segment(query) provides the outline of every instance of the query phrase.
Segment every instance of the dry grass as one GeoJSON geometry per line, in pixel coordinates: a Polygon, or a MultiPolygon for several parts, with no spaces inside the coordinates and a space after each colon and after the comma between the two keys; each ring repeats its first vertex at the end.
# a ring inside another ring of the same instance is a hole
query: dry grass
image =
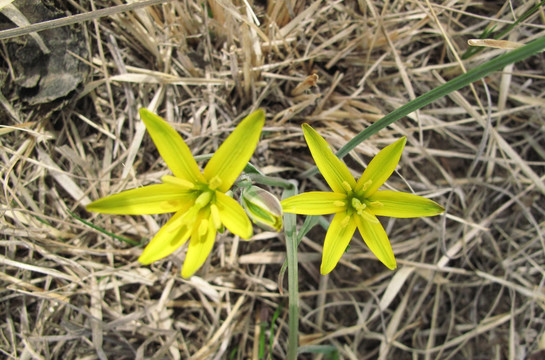
{"type": "MultiPolygon", "coordinates": [[[[494,24],[499,31],[534,4],[529,2],[446,2],[441,5],[424,1],[310,1],[246,2],[184,0],[168,2],[73,25],[67,29],[82,36],[87,53],[80,60],[89,66],[87,79],[74,96],[40,105],[29,105],[13,83],[15,58],[7,56],[8,40],[3,40],[3,73],[2,126],[0,130],[2,196],[0,255],[0,357],[11,359],[229,359],[258,359],[259,336],[264,333],[267,357],[284,359],[287,339],[286,292],[278,291],[279,271],[284,255],[283,235],[258,231],[253,242],[241,242],[228,233],[219,235],[212,254],[198,275],[185,282],[179,274],[185,250],[145,268],[135,261],[141,250],[101,233],[72,217],[70,211],[106,230],[138,241],[150,238],[169,216],[111,216],[86,213],[84,204],[117,191],[156,182],[168,171],[136,115],[140,105],[154,109],[181,132],[195,155],[213,152],[241,117],[259,106],[267,110],[267,124],[252,162],[269,175],[299,179],[302,191],[325,187],[321,176],[303,180],[298,174],[314,164],[303,142],[300,124],[308,121],[337,149],[384,114],[463,72],[458,58],[467,47],[466,42],[494,24]],[[274,320],[274,334],[260,324],[274,320]]],[[[545,346],[545,238],[545,142],[543,53],[455,93],[390,126],[360,145],[345,159],[357,177],[373,154],[403,134],[409,141],[397,171],[386,186],[430,197],[447,207],[444,216],[420,219],[383,219],[400,266],[393,273],[381,265],[358,238],[330,276],[319,276],[319,260],[325,231],[317,226],[300,245],[301,345],[334,345],[343,359],[524,359],[545,346]]],[[[523,43],[543,35],[545,14],[540,10],[505,39],[523,43]]],[[[108,0],[57,2],[66,16],[113,6],[108,0]]],[[[488,48],[462,65],[468,69],[505,51],[488,48]]]]}

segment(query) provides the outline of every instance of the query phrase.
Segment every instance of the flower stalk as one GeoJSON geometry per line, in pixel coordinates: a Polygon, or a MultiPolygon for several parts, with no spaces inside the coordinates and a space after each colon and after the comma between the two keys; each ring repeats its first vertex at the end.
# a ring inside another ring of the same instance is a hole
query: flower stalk
{"type": "MultiPolygon", "coordinates": [[[[295,214],[288,213],[284,213],[284,228],[286,243],[286,256],[288,264],[288,294],[289,298],[288,313],[288,325],[289,329],[288,340],[288,347],[287,360],[297,360],[298,344],[299,307],[298,282],[298,268],[297,247],[298,245],[296,229],[296,218],[295,214]]],[[[286,188],[283,195],[283,199],[291,197],[297,194],[297,187],[293,186],[289,188],[286,188]]]]}

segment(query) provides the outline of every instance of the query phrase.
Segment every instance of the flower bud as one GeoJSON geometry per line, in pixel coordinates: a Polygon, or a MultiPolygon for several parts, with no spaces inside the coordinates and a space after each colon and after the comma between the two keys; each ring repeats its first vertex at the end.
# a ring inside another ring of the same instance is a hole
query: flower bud
{"type": "Polygon", "coordinates": [[[252,221],[257,225],[268,230],[280,231],[282,227],[282,207],[278,199],[271,193],[255,186],[251,186],[243,190],[240,201],[244,209],[252,221]]]}

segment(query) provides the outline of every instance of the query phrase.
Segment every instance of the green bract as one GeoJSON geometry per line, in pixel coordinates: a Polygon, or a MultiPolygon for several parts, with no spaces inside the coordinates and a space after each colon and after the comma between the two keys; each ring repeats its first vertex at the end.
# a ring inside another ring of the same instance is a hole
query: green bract
{"type": "Polygon", "coordinates": [[[325,275],[334,269],[348,245],[357,227],[367,245],[380,261],[390,269],[395,269],[397,265],[387,234],[376,216],[387,216],[405,218],[411,217],[432,216],[442,213],[444,209],[432,200],[412,194],[392,191],[378,191],[379,187],[390,177],[398,163],[406,141],[404,137],[380,151],[372,160],[358,181],[354,179],[346,165],[336,157],[324,139],[307,124],[303,124],[303,132],[307,143],[318,168],[331,188],[334,192],[307,192],[281,201],[284,212],[291,213],[313,215],[335,214],[326,235],[323,250],[321,273],[325,275]]]}
{"type": "Polygon", "coordinates": [[[257,225],[268,230],[280,231],[283,225],[282,218],[282,207],[278,199],[274,195],[267,191],[255,186],[251,186],[242,190],[241,203],[244,209],[252,221],[257,225]]]}
{"type": "Polygon", "coordinates": [[[189,239],[189,245],[182,271],[182,277],[187,278],[194,274],[202,265],[211,251],[217,230],[223,225],[233,233],[244,239],[249,239],[253,233],[250,221],[241,206],[233,199],[224,193],[230,188],[252,156],[260,136],[265,119],[264,110],[257,110],[245,118],[219,148],[201,172],[188,147],[178,133],[160,117],[145,109],[140,109],[140,115],[159,152],[174,175],[162,177],[163,184],[151,185],[129,190],[100,199],[88,205],[86,210],[104,213],[136,215],[175,212],[171,219],[163,226],[146,247],[138,260],[143,264],[149,264],[170,254],[189,239]]]}

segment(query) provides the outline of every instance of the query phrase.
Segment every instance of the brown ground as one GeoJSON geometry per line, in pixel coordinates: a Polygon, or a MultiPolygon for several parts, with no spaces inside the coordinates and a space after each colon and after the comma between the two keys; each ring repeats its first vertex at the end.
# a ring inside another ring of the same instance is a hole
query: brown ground
{"type": "MultiPolygon", "coordinates": [[[[264,359],[285,359],[287,340],[287,296],[279,291],[279,272],[285,251],[283,235],[259,230],[253,242],[242,242],[227,232],[219,237],[205,266],[187,282],[179,274],[185,250],[145,268],[136,261],[143,247],[129,245],[81,222],[79,217],[111,233],[146,243],[169,215],[138,216],[96,215],[83,210],[88,201],[125,189],[158,182],[161,176],[169,173],[137,116],[138,107],[148,106],[173,124],[196,154],[211,154],[242,117],[260,106],[267,111],[267,122],[252,163],[268,175],[298,180],[302,191],[327,188],[321,177],[301,178],[302,171],[314,165],[303,139],[300,124],[311,123],[336,150],[383,115],[463,72],[508,50],[489,48],[460,63],[469,38],[478,38],[487,27],[500,32],[532,7],[534,2],[452,1],[443,3],[422,1],[270,1],[234,1],[172,1],[97,18],[94,10],[119,5],[121,1],[50,1],[39,11],[34,1],[24,0],[20,10],[31,23],[89,12],[88,20],[38,33],[34,41],[27,35],[2,40],[2,80],[0,144],[2,192],[0,234],[0,357],[8,359],[245,359],[259,359],[259,344],[264,344],[264,359]],[[318,76],[316,86],[292,92],[314,73],[318,76]]],[[[374,153],[404,134],[409,140],[398,169],[385,186],[430,197],[447,208],[444,216],[416,219],[383,219],[400,266],[393,273],[381,265],[358,237],[329,277],[318,274],[324,230],[316,226],[300,244],[300,345],[327,345],[345,359],[523,359],[545,347],[545,290],[545,169],[544,56],[540,53],[438,101],[380,131],[345,158],[357,177],[374,153]]],[[[521,44],[544,35],[545,14],[540,10],[503,38],[521,44]]],[[[1,21],[2,29],[12,27],[13,11],[1,21]]],[[[322,355],[306,354],[300,358],[317,359],[322,355]]]]}

